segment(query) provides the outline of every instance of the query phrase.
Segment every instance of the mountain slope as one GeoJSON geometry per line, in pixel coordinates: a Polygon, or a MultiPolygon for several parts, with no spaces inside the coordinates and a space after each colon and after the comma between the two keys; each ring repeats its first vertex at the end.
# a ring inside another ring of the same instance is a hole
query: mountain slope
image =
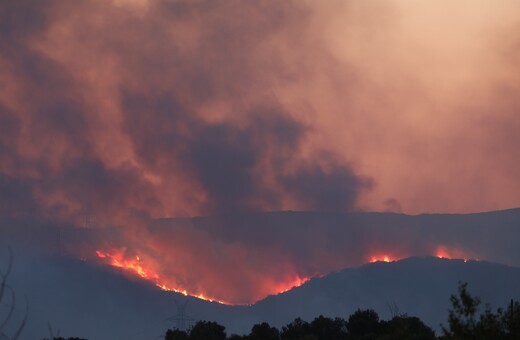
{"type": "MultiPolygon", "coordinates": [[[[504,306],[512,298],[520,300],[520,268],[484,262],[439,259],[430,257],[412,258],[390,263],[374,263],[355,269],[347,269],[312,280],[302,286],[282,294],[271,296],[252,306],[226,306],[159,290],[146,282],[128,277],[118,270],[81,261],[45,256],[29,251],[19,252],[21,248],[15,247],[14,269],[9,281],[19,296],[27,295],[30,309],[28,322],[23,338],[39,339],[49,335],[47,323],[51,324],[54,330],[61,329],[61,335],[85,337],[91,339],[153,339],[161,336],[166,329],[175,326],[175,320],[166,320],[177,313],[175,300],[182,302],[189,300],[185,313],[196,320],[214,320],[226,326],[228,333],[247,333],[253,324],[266,321],[279,327],[299,317],[309,320],[319,315],[346,317],[358,308],[374,308],[382,318],[390,317],[390,307],[400,312],[418,316],[435,329],[446,320],[450,294],[455,293],[459,281],[469,282],[470,291],[495,307],[504,306]]],[[[16,318],[20,320],[23,311],[18,307],[16,318]]]]}
{"type": "Polygon", "coordinates": [[[356,269],[346,269],[309,282],[284,294],[267,298],[253,306],[254,313],[276,325],[284,324],[296,315],[300,315],[303,319],[312,319],[320,313],[329,316],[347,317],[359,308],[371,308],[377,311],[383,319],[390,318],[392,313],[398,312],[419,317],[434,329],[440,329],[440,323],[446,323],[450,295],[457,292],[458,282],[468,282],[470,292],[495,308],[505,306],[511,299],[520,300],[520,268],[485,262],[441,259],[430,257],[417,257],[389,263],[381,262],[366,265],[356,269]]]}
{"type": "MultiPolygon", "coordinates": [[[[186,245],[188,252],[195,248],[203,260],[211,262],[212,258],[203,253],[203,246],[217,251],[223,264],[228,246],[254,250],[253,254],[269,254],[268,264],[285,256],[300,270],[312,272],[316,268],[325,273],[337,271],[283,294],[269,297],[251,306],[230,307],[161,291],[151,284],[125,275],[121,271],[92,260],[96,247],[107,245],[116,247],[129,246],[119,230],[111,227],[96,229],[58,228],[36,220],[0,222],[0,270],[5,268],[5,249],[8,244],[14,247],[14,266],[9,281],[17,293],[19,307],[23,305],[23,294],[27,295],[30,309],[29,320],[24,335],[32,340],[48,336],[47,323],[62,330],[61,334],[87,337],[91,339],[151,339],[164,333],[175,321],[164,321],[177,313],[175,301],[189,301],[185,313],[196,319],[214,320],[227,326],[229,332],[248,332],[253,324],[265,321],[280,326],[299,316],[310,320],[320,314],[345,317],[358,308],[374,308],[383,317],[390,317],[390,309],[420,317],[435,329],[446,319],[450,293],[455,293],[459,281],[469,282],[470,291],[495,307],[503,306],[512,298],[520,300],[520,246],[520,208],[502,211],[459,215],[434,214],[413,216],[389,213],[330,213],[296,212],[252,213],[209,217],[166,219],[150,221],[147,237],[163,239],[167,242],[192,231],[215,243],[186,245]],[[514,267],[485,262],[446,260],[428,257],[417,257],[389,263],[375,263],[359,267],[372,252],[402,251],[403,257],[431,254],[437,245],[460,249],[481,259],[508,264],[514,267]],[[90,254],[86,262],[67,258],[79,254],[90,254]],[[49,249],[61,256],[49,256],[49,249]]],[[[255,266],[256,257],[252,256],[243,259],[252,261],[235,270],[238,278],[244,269],[251,268],[261,273],[271,268],[255,266]]],[[[205,278],[203,269],[211,266],[210,262],[201,267],[189,266],[185,272],[200,270],[200,278],[205,278]]],[[[23,315],[23,308],[18,308],[16,316],[19,321],[23,315]]],[[[6,310],[0,307],[0,319],[6,310]]],[[[237,286],[247,291],[250,286],[237,286]]]]}

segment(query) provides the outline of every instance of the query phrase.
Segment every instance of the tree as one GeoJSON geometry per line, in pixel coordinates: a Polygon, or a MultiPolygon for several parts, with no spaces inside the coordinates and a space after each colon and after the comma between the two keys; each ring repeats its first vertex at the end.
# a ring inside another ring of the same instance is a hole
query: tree
{"type": "Polygon", "coordinates": [[[444,339],[469,340],[485,340],[489,339],[500,340],[507,340],[520,339],[520,303],[512,301],[505,311],[500,308],[494,313],[488,305],[483,313],[479,313],[480,298],[472,297],[467,290],[467,283],[459,283],[459,292],[458,296],[452,295],[450,299],[453,308],[449,310],[448,324],[449,328],[443,327],[444,339]]]}
{"type": "Polygon", "coordinates": [[[383,323],[383,328],[382,332],[383,334],[382,339],[389,340],[435,340],[436,338],[434,331],[423,323],[419,318],[405,315],[394,316],[390,321],[383,323]]]}
{"type": "Polygon", "coordinates": [[[479,319],[475,326],[472,336],[473,339],[484,339],[505,340],[505,328],[502,322],[502,310],[498,309],[496,314],[492,312],[488,306],[482,315],[481,314],[479,319]]]}
{"type": "Polygon", "coordinates": [[[485,311],[481,316],[475,327],[475,339],[486,339],[507,340],[520,339],[520,302],[512,300],[506,309],[499,308],[494,314],[488,306],[485,311]]]}
{"type": "Polygon", "coordinates": [[[508,308],[502,317],[502,321],[505,326],[506,336],[507,340],[520,339],[520,302],[511,300],[510,304],[509,304],[508,308]]]}
{"type": "Polygon", "coordinates": [[[198,321],[189,332],[189,340],[226,340],[226,336],[225,327],[215,322],[205,321],[198,321]]]}
{"type": "Polygon", "coordinates": [[[458,296],[452,294],[450,297],[450,301],[453,307],[449,310],[448,321],[449,329],[443,327],[444,334],[448,339],[469,340],[473,340],[477,321],[476,316],[481,302],[479,298],[471,296],[467,290],[467,283],[459,283],[458,290],[458,296]]]}
{"type": "MultiPolygon", "coordinates": [[[[372,309],[363,310],[359,309],[346,320],[339,318],[332,319],[321,315],[316,318],[310,323],[297,318],[287,325],[282,327],[281,331],[265,322],[253,326],[249,335],[232,335],[227,340],[436,340],[520,340],[520,303],[512,300],[506,309],[499,308],[495,313],[487,306],[482,314],[479,309],[481,303],[480,299],[471,295],[467,289],[467,283],[459,283],[457,295],[451,295],[450,299],[452,306],[448,314],[448,328],[442,326],[444,335],[437,338],[434,331],[426,325],[417,317],[412,317],[405,314],[398,314],[398,309],[394,308],[395,314],[390,321],[380,320],[378,314],[372,309]]],[[[175,330],[168,330],[165,340],[226,340],[225,327],[214,322],[200,321],[188,333],[175,330]]]]}
{"type": "Polygon", "coordinates": [[[5,272],[0,270],[0,306],[5,303],[5,297],[10,294],[10,303],[7,308],[8,308],[8,312],[0,321],[0,337],[6,339],[17,340],[20,336],[24,328],[27,321],[28,315],[28,306],[27,297],[25,300],[25,314],[20,324],[16,329],[11,337],[8,336],[6,331],[7,327],[11,321],[15,309],[16,303],[16,295],[13,289],[9,286],[7,282],[9,276],[12,269],[12,249],[8,246],[8,263],[5,272]]]}
{"type": "Polygon", "coordinates": [[[349,335],[349,339],[375,339],[380,331],[380,323],[378,314],[372,309],[362,310],[359,309],[351,315],[346,323],[346,327],[349,335]]]}
{"type": "Polygon", "coordinates": [[[281,336],[281,340],[299,340],[303,338],[307,335],[310,335],[308,322],[303,321],[301,318],[297,318],[287,325],[282,327],[281,336]]]}
{"type": "Polygon", "coordinates": [[[317,339],[322,340],[341,340],[346,338],[347,331],[346,330],[345,322],[342,318],[338,318],[332,319],[321,315],[314,319],[310,324],[310,331],[317,339]]]}
{"type": "Polygon", "coordinates": [[[189,339],[188,334],[186,331],[184,331],[177,329],[173,329],[175,330],[168,329],[165,335],[165,340],[187,340],[189,339]]]}
{"type": "Polygon", "coordinates": [[[254,325],[252,328],[251,332],[248,339],[253,340],[279,340],[280,338],[280,334],[277,328],[273,327],[271,327],[268,323],[264,322],[263,323],[254,325]]]}

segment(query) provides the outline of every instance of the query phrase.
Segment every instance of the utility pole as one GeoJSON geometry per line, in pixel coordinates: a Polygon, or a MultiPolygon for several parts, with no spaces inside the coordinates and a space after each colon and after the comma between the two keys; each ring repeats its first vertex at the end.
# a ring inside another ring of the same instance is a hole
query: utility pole
{"type": "Polygon", "coordinates": [[[177,300],[174,300],[176,305],[177,310],[177,314],[172,317],[168,318],[167,320],[175,322],[174,328],[183,331],[188,331],[193,325],[195,320],[191,317],[186,314],[186,308],[190,300],[186,298],[184,302],[182,303],[177,300]]]}

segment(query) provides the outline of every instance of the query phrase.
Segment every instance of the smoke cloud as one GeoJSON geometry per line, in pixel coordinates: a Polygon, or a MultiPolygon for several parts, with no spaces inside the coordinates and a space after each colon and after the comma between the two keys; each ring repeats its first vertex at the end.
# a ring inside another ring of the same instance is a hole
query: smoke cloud
{"type": "Polygon", "coordinates": [[[40,213],[54,220],[72,222],[80,220],[82,214],[93,213],[108,223],[121,223],[118,217],[134,209],[153,217],[208,214],[252,210],[309,209],[345,211],[355,209],[359,193],[371,186],[372,181],[359,175],[348,161],[332,156],[320,156],[327,149],[308,146],[310,123],[302,120],[298,111],[282,103],[274,88],[276,82],[291,83],[306,63],[284,60],[281,48],[305,26],[308,12],[292,3],[247,4],[232,1],[228,4],[167,2],[117,2],[111,3],[83,2],[72,5],[48,0],[30,9],[10,1],[3,12],[2,39],[7,46],[2,55],[2,73],[4,78],[1,117],[6,133],[2,134],[2,176],[29,187],[20,192],[32,191],[24,200],[36,202],[40,213]]]}
{"type": "Polygon", "coordinates": [[[238,301],[267,294],[282,273],[307,275],[332,270],[345,263],[307,247],[292,248],[271,239],[272,253],[243,239],[268,237],[253,228],[219,228],[227,237],[213,238],[192,228],[171,246],[172,237],[156,237],[148,227],[152,220],[166,217],[221,215],[261,211],[304,210],[331,212],[390,210],[410,213],[483,211],[520,206],[520,102],[520,73],[514,72],[520,56],[520,5],[515,0],[441,3],[430,0],[419,5],[400,0],[363,2],[330,0],[325,2],[277,1],[163,1],[129,0],[64,2],[53,0],[24,1],[5,0],[0,10],[0,217],[9,220],[28,215],[57,224],[119,227],[127,249],[138,249],[174,269],[166,275],[194,288],[203,281],[184,262],[217,281],[236,280],[231,286],[256,291],[239,293],[238,301]],[[226,271],[232,269],[248,275],[245,281],[226,271]],[[197,257],[191,254],[202,244],[208,251],[197,257]],[[232,243],[235,233],[248,234],[232,243]],[[331,258],[326,261],[313,261],[321,256],[331,258]],[[262,283],[254,285],[255,277],[262,277],[262,283]]]}

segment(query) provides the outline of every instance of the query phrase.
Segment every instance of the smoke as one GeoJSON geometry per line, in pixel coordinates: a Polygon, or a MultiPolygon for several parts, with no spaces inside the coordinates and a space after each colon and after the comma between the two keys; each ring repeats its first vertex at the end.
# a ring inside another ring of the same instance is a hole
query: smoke
{"type": "Polygon", "coordinates": [[[371,186],[371,181],[358,175],[350,162],[332,156],[322,157],[326,149],[308,147],[310,126],[293,107],[288,107],[279,100],[273,85],[298,81],[293,79],[305,66],[305,62],[285,61],[281,49],[307,23],[308,12],[293,3],[244,4],[238,1],[224,4],[168,2],[141,4],[83,2],[73,5],[50,1],[31,9],[9,2],[3,12],[2,38],[7,47],[2,54],[3,76],[13,81],[3,83],[4,92],[1,116],[9,133],[2,134],[2,174],[29,187],[40,213],[53,220],[73,223],[81,220],[81,215],[94,214],[106,224],[121,224],[120,216],[136,211],[155,217],[208,214],[237,211],[295,209],[330,210],[345,211],[355,209],[359,192],[371,186]],[[33,19],[26,24],[26,14],[33,19]]]}
{"type": "MultiPolygon", "coordinates": [[[[307,2],[285,1],[159,1],[131,0],[62,2],[52,0],[23,2],[5,0],[0,12],[0,217],[11,218],[28,214],[54,223],[119,228],[123,234],[117,243],[129,253],[149,253],[153,267],[175,268],[166,274],[185,286],[207,288],[203,276],[211,277],[219,286],[243,287],[236,300],[247,300],[270,293],[275,282],[327,271],[364,260],[367,247],[377,247],[379,241],[370,237],[371,243],[353,242],[349,245],[353,262],[340,261],[337,254],[322,254],[332,240],[315,231],[309,239],[326,245],[293,247],[263,234],[265,225],[254,228],[223,226],[224,238],[195,230],[172,237],[155,237],[148,228],[151,220],[174,216],[226,215],[259,211],[294,210],[334,211],[381,210],[412,212],[461,212],[501,209],[520,205],[519,73],[514,71],[519,59],[519,4],[515,1],[468,3],[457,1],[445,4],[432,1],[419,5],[399,0],[362,2],[348,1],[307,2]],[[243,240],[253,238],[257,243],[265,236],[265,248],[243,240]],[[202,248],[206,250],[196,257],[193,253],[202,248]],[[232,242],[235,234],[245,234],[232,242]]],[[[295,235],[281,239],[308,242],[295,235]]],[[[352,232],[353,240],[366,234],[352,232]]]]}
{"type": "Polygon", "coordinates": [[[209,214],[239,210],[309,209],[314,210],[385,210],[390,199],[398,201],[402,211],[478,211],[518,206],[518,128],[518,76],[509,71],[517,58],[518,37],[508,33],[520,24],[514,14],[515,2],[485,3],[469,7],[457,0],[446,16],[436,16],[448,5],[429,3],[423,7],[396,1],[365,4],[332,1],[321,4],[294,2],[243,3],[116,1],[67,4],[43,0],[26,7],[11,1],[3,5],[1,71],[2,175],[29,185],[41,213],[55,219],[74,221],[88,209],[110,224],[116,211],[139,211],[155,217],[209,214]],[[98,172],[117,177],[118,184],[111,184],[111,195],[87,193],[105,185],[98,172]],[[74,173],[86,162],[82,173],[74,173]],[[75,184],[64,183],[65,176],[75,184]],[[90,179],[86,169],[94,171],[90,179]]]}

